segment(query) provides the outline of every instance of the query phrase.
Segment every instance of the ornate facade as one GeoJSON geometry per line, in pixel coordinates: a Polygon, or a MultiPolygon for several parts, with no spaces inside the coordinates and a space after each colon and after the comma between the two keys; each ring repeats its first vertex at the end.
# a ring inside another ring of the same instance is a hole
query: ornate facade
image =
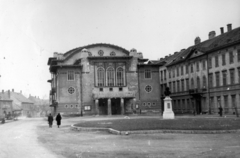
{"type": "Polygon", "coordinates": [[[52,77],[49,81],[51,84],[50,98],[51,102],[51,107],[53,107],[53,112],[90,114],[103,115],[122,115],[127,113],[148,112],[159,112],[160,108],[159,89],[159,75],[158,66],[155,64],[143,64],[148,59],[143,59],[142,53],[138,53],[135,49],[129,51],[121,47],[109,44],[101,44],[94,44],[81,47],[71,50],[63,54],[58,53],[54,53],[54,57],[48,59],[48,63],[52,77]]]}

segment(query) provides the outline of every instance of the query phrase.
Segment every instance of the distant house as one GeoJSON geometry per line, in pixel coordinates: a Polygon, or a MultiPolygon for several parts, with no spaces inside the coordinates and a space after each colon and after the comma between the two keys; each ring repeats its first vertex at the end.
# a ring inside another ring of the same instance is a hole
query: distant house
{"type": "Polygon", "coordinates": [[[33,102],[35,106],[34,107],[35,116],[46,116],[49,112],[50,114],[51,110],[48,103],[50,101],[42,99],[41,99],[38,97],[29,95],[28,99],[33,102]]]}
{"type": "Polygon", "coordinates": [[[13,113],[13,109],[12,100],[8,99],[7,99],[4,97],[0,96],[0,118],[8,117],[6,116],[10,113],[11,114],[13,113]]]}
{"type": "MultiPolygon", "coordinates": [[[[28,99],[20,92],[21,93],[14,92],[14,90],[13,88],[11,92],[10,90],[4,92],[3,90],[1,94],[0,94],[2,99],[3,97],[5,101],[4,104],[5,102],[4,106],[5,104],[6,106],[6,100],[11,100],[12,102],[12,113],[14,112],[16,113],[21,111],[21,113],[23,116],[27,116],[29,117],[34,116],[34,112],[35,106],[34,108],[34,103],[28,99]]],[[[10,108],[8,108],[9,110],[10,113],[10,108]]]]}

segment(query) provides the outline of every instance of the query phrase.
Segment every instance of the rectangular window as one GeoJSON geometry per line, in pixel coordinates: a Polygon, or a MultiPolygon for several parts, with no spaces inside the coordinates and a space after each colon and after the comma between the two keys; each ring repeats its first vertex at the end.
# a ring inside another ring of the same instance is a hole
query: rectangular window
{"type": "Polygon", "coordinates": [[[216,79],[216,87],[219,87],[220,85],[220,75],[219,77],[220,73],[218,72],[215,73],[216,79]]]}
{"type": "Polygon", "coordinates": [[[181,75],[183,75],[183,70],[184,72],[183,67],[183,66],[181,66],[181,75]]]}
{"type": "Polygon", "coordinates": [[[208,62],[208,67],[211,68],[212,68],[212,59],[213,58],[209,57],[208,62]]]}
{"type": "Polygon", "coordinates": [[[206,69],[206,64],[204,59],[202,62],[203,71],[204,70],[206,69]]]}
{"type": "Polygon", "coordinates": [[[186,79],[186,89],[188,92],[189,88],[189,79],[186,79]]]}
{"type": "Polygon", "coordinates": [[[172,73],[173,75],[173,79],[175,76],[175,69],[173,67],[172,73]]]}
{"type": "Polygon", "coordinates": [[[238,62],[240,62],[240,49],[238,49],[237,52],[238,58],[238,62]]]}
{"type": "Polygon", "coordinates": [[[230,51],[229,54],[229,62],[231,65],[234,61],[234,56],[232,51],[230,51]]]}
{"type": "Polygon", "coordinates": [[[163,80],[163,73],[164,72],[160,71],[161,79],[162,82],[163,80]]]}
{"type": "Polygon", "coordinates": [[[229,110],[228,105],[228,96],[226,96],[228,95],[224,96],[224,108],[225,114],[227,114],[229,110]]]}
{"type": "Polygon", "coordinates": [[[222,55],[222,64],[223,66],[226,65],[225,53],[223,54],[222,55]]]}
{"type": "Polygon", "coordinates": [[[199,71],[199,62],[196,62],[197,72],[199,71]]]}
{"type": "Polygon", "coordinates": [[[182,99],[182,110],[185,111],[186,111],[186,108],[185,99],[182,99]]]}
{"type": "Polygon", "coordinates": [[[172,90],[172,84],[173,83],[169,82],[169,88],[171,92],[172,90]]]}
{"type": "Polygon", "coordinates": [[[188,65],[187,63],[185,69],[186,67],[186,73],[187,75],[189,71],[188,70],[188,65]]]}
{"type": "Polygon", "coordinates": [[[240,68],[238,68],[238,82],[240,85],[240,68]]]}
{"type": "Polygon", "coordinates": [[[215,56],[215,67],[218,67],[219,65],[218,60],[218,56],[215,56]]]}
{"type": "Polygon", "coordinates": [[[73,81],[74,79],[74,71],[68,71],[68,81],[73,81]]]}
{"type": "Polygon", "coordinates": [[[179,67],[177,67],[177,76],[179,76],[179,67]]]}
{"type": "Polygon", "coordinates": [[[177,81],[177,92],[181,91],[180,90],[180,83],[181,82],[177,81]]]}
{"type": "Polygon", "coordinates": [[[167,71],[169,72],[169,78],[171,78],[171,70],[167,71]]]}
{"type": "Polygon", "coordinates": [[[164,70],[164,79],[166,82],[166,70],[164,70]]]}
{"type": "Polygon", "coordinates": [[[227,71],[225,70],[226,71],[222,71],[223,81],[223,86],[226,86],[227,84],[227,71]]]}
{"type": "Polygon", "coordinates": [[[193,73],[193,62],[191,65],[191,73],[193,73]]]}
{"type": "Polygon", "coordinates": [[[237,107],[236,106],[236,95],[231,95],[232,107],[233,108],[237,107]]]}
{"type": "Polygon", "coordinates": [[[230,69],[230,83],[231,85],[235,84],[235,69],[230,69]]]}
{"type": "Polygon", "coordinates": [[[184,80],[181,80],[181,87],[182,85],[181,91],[184,91],[184,80]]]}
{"type": "Polygon", "coordinates": [[[213,74],[211,74],[213,73],[209,74],[209,86],[210,88],[213,87],[213,74]]]}
{"type": "Polygon", "coordinates": [[[151,74],[151,70],[147,69],[145,71],[145,79],[151,79],[152,78],[151,74]]]}
{"type": "Polygon", "coordinates": [[[176,91],[175,81],[173,81],[173,93],[177,92],[176,91]]]}

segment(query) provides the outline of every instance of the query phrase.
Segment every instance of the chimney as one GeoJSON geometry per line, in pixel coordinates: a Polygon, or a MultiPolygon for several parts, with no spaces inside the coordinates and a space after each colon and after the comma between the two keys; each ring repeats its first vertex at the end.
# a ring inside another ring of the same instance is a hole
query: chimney
{"type": "Polygon", "coordinates": [[[209,39],[210,39],[214,38],[216,34],[215,31],[211,31],[210,33],[209,31],[209,39]]]}
{"type": "Polygon", "coordinates": [[[21,95],[22,94],[22,90],[20,90],[21,95]]]}
{"type": "Polygon", "coordinates": [[[4,93],[4,90],[2,90],[2,93],[4,93]]]}
{"type": "Polygon", "coordinates": [[[9,89],[8,92],[8,98],[11,99],[11,93],[9,89]]]}
{"type": "Polygon", "coordinates": [[[221,30],[221,34],[224,34],[224,27],[221,27],[220,30],[221,30]]]}
{"type": "Polygon", "coordinates": [[[199,44],[200,42],[201,44],[201,40],[200,37],[196,37],[194,43],[195,41],[195,45],[199,44]]]}
{"type": "Polygon", "coordinates": [[[228,33],[229,32],[232,30],[232,24],[227,24],[228,33]]]}
{"type": "Polygon", "coordinates": [[[14,92],[14,89],[12,89],[12,92],[14,92]]]}

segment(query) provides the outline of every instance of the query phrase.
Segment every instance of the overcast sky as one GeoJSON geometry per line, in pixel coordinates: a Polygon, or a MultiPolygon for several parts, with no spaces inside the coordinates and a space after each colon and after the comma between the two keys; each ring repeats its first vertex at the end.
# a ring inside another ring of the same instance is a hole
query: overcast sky
{"type": "Polygon", "coordinates": [[[63,53],[74,48],[95,43],[108,43],[120,46],[128,50],[134,48],[143,53],[144,58],[155,60],[175,52],[193,45],[195,37],[199,36],[202,41],[207,40],[209,31],[215,31],[218,36],[220,33],[220,27],[224,27],[225,32],[227,30],[226,25],[231,23],[233,28],[240,27],[240,0],[0,0],[0,90],[15,89],[18,93],[21,89],[26,96],[30,94],[34,96],[45,97],[49,96],[50,85],[47,81],[50,77],[49,68],[47,65],[48,58],[53,56],[53,52],[63,53]]]}

